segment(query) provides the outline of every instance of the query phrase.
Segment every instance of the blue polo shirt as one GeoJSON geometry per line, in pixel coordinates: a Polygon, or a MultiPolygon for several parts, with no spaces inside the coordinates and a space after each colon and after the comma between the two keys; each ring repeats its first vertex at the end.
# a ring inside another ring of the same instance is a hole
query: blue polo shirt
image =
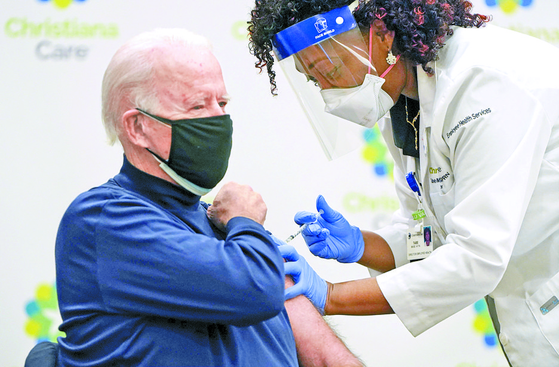
{"type": "Polygon", "coordinates": [[[196,196],[180,187],[136,169],[125,158],[121,172],[105,184],[81,194],[68,208],[61,221],[56,242],[57,293],[63,322],[59,328],[66,333],[66,338],[60,338],[59,366],[298,366],[294,339],[284,304],[284,282],[283,259],[266,230],[259,224],[247,218],[237,217],[229,222],[225,234],[214,227],[206,217],[207,205],[196,196]]]}

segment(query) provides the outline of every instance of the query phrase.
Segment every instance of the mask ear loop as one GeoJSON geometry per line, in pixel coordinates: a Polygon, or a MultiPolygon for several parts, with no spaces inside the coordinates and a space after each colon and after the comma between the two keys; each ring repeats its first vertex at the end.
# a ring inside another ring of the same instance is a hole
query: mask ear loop
{"type": "Polygon", "coordinates": [[[370,65],[372,65],[372,24],[370,25],[369,36],[369,61],[368,74],[372,73],[371,72],[371,68],[370,65]]]}
{"type": "Polygon", "coordinates": [[[390,65],[385,71],[381,76],[380,74],[380,78],[384,78],[384,76],[395,66],[398,61],[400,57],[400,55],[397,55],[396,57],[396,61],[395,63],[390,65]]]}
{"type": "MultiPolygon", "coordinates": [[[[370,26],[369,35],[369,61],[368,74],[372,73],[371,72],[371,68],[370,65],[372,65],[372,25],[370,26]]],[[[396,61],[395,63],[390,65],[380,77],[380,78],[384,78],[384,77],[394,66],[398,61],[400,59],[400,55],[396,55],[396,61]]]]}

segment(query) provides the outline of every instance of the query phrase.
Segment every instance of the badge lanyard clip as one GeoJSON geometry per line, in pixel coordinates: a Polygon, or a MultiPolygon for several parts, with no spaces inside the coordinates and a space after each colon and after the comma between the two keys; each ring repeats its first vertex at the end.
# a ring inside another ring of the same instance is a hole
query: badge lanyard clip
{"type": "Polygon", "coordinates": [[[423,219],[427,217],[423,206],[423,202],[420,187],[416,179],[414,172],[409,172],[406,176],[406,180],[418,202],[418,210],[412,213],[412,216],[415,221],[419,221],[418,225],[415,226],[409,230],[407,238],[407,254],[408,260],[413,261],[424,259],[431,254],[433,250],[431,226],[426,226],[423,219]]]}
{"type": "Polygon", "coordinates": [[[406,176],[407,182],[410,188],[413,192],[418,202],[418,210],[412,213],[413,220],[420,220],[426,217],[425,210],[424,212],[423,206],[420,188],[415,177],[415,172],[409,172],[406,176]]]}

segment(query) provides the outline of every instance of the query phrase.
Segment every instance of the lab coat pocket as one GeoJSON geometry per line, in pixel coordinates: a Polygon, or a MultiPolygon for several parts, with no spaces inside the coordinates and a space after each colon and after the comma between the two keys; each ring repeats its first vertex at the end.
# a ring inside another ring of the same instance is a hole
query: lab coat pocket
{"type": "Polygon", "coordinates": [[[551,279],[541,286],[539,288],[534,294],[528,297],[526,301],[531,311],[537,322],[542,333],[558,354],[559,352],[559,274],[555,274],[551,279]]]}
{"type": "Polygon", "coordinates": [[[454,206],[454,201],[455,184],[453,184],[451,188],[445,193],[435,192],[430,193],[430,197],[434,213],[439,223],[444,223],[444,218],[450,211],[454,206]]]}

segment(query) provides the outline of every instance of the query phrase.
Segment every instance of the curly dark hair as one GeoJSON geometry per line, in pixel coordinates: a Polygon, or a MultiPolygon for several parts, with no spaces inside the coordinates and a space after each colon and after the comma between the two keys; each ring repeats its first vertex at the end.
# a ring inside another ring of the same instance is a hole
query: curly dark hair
{"type": "MultiPolygon", "coordinates": [[[[451,26],[468,27],[480,27],[490,20],[488,16],[471,13],[472,5],[468,0],[359,0],[359,4],[352,13],[362,30],[367,30],[374,20],[381,19],[389,30],[395,32],[395,50],[406,59],[422,66],[426,72],[433,73],[426,63],[437,59],[437,53],[444,45],[445,39],[453,34],[451,26]]],[[[351,4],[354,0],[256,0],[254,8],[251,12],[251,19],[248,23],[249,39],[249,50],[257,59],[255,66],[261,71],[266,67],[271,86],[271,93],[276,96],[276,86],[271,37],[286,28],[312,16],[351,4]]]]}

